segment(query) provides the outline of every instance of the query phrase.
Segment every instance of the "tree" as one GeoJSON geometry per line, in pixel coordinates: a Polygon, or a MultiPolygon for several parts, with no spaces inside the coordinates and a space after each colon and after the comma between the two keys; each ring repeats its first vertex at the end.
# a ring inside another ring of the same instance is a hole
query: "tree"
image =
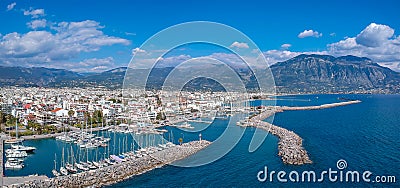
{"type": "Polygon", "coordinates": [[[96,110],[95,112],[94,110],[93,117],[94,118],[96,123],[102,122],[103,114],[101,110],[96,110]]]}
{"type": "Polygon", "coordinates": [[[68,112],[68,116],[71,118],[75,113],[75,111],[73,110],[69,110],[68,112]]]}
{"type": "Polygon", "coordinates": [[[4,121],[3,120],[5,119],[3,119],[4,115],[2,111],[0,111],[0,123],[4,123],[4,121]]]}
{"type": "Polygon", "coordinates": [[[68,111],[69,121],[69,125],[71,125],[71,120],[72,116],[76,113],[75,112],[74,110],[70,110],[68,111]]]}

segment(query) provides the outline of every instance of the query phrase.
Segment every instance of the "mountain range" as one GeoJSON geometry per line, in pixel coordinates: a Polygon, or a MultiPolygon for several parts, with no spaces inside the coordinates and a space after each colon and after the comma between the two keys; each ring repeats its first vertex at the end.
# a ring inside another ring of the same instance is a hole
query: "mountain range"
{"type": "MultiPolygon", "coordinates": [[[[383,67],[369,59],[364,57],[348,56],[337,57],[326,55],[307,55],[303,54],[282,62],[278,62],[270,67],[274,76],[277,92],[282,93],[341,93],[350,92],[373,93],[400,93],[400,73],[393,71],[389,68],[383,67]]],[[[39,67],[33,67],[29,68],[21,67],[8,67],[0,66],[0,87],[9,86],[36,87],[85,87],[104,86],[111,89],[121,88],[127,67],[122,67],[99,73],[87,74],[82,74],[62,69],[55,69],[39,67]]],[[[203,78],[198,78],[185,85],[186,90],[223,90],[222,86],[211,79],[203,78]]],[[[172,67],[158,68],[151,71],[147,84],[147,88],[159,89],[164,81],[166,76],[172,71],[172,67]]],[[[242,70],[236,71],[246,85],[246,88],[255,89],[254,78],[251,75],[251,71],[242,70]]]]}

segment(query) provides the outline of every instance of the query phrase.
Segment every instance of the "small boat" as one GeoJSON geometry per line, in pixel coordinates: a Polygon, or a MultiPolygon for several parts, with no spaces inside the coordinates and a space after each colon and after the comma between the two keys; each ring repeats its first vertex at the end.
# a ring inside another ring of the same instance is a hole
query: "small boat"
{"type": "Polygon", "coordinates": [[[55,169],[54,170],[53,168],[52,173],[55,177],[61,176],[61,174],[55,169]]]}
{"type": "Polygon", "coordinates": [[[80,164],[83,162],[80,163],[76,163],[76,167],[81,170],[84,171],[88,171],[89,170],[88,166],[87,168],[85,164],[80,164]]]}
{"type": "Polygon", "coordinates": [[[65,168],[69,171],[67,172],[73,173],[77,173],[77,171],[78,171],[76,167],[75,167],[71,164],[67,163],[65,168]]]}
{"type": "Polygon", "coordinates": [[[63,175],[68,175],[68,170],[64,167],[60,167],[60,173],[63,175]]]}
{"type": "Polygon", "coordinates": [[[55,153],[54,165],[54,169],[52,170],[52,174],[56,177],[60,176],[61,174],[55,169],[57,169],[56,160],[56,155],[55,153]]]}
{"type": "Polygon", "coordinates": [[[114,165],[115,163],[116,162],[110,159],[106,158],[105,161],[107,163],[111,165],[114,165]]]}
{"type": "Polygon", "coordinates": [[[14,161],[7,160],[5,164],[5,168],[8,169],[21,169],[25,166],[24,165],[22,162],[14,161]]]}
{"type": "Polygon", "coordinates": [[[186,122],[184,124],[178,125],[175,127],[182,128],[189,129],[193,129],[196,127],[190,126],[192,125],[186,122]]]}
{"type": "Polygon", "coordinates": [[[22,158],[27,157],[27,153],[24,151],[11,150],[13,149],[9,150],[6,150],[6,158],[22,158]]]}
{"type": "Polygon", "coordinates": [[[21,151],[30,152],[30,153],[34,151],[35,150],[37,149],[35,147],[20,145],[11,145],[11,148],[17,151],[21,151]]]}
{"type": "Polygon", "coordinates": [[[10,138],[12,139],[5,140],[4,143],[7,144],[18,144],[22,142],[23,142],[24,139],[10,138]]]}
{"type": "Polygon", "coordinates": [[[92,162],[88,161],[87,163],[87,167],[90,169],[96,169],[97,168],[92,162]]]}
{"type": "Polygon", "coordinates": [[[95,161],[91,162],[94,163],[92,164],[98,168],[102,167],[101,164],[95,161]]]}

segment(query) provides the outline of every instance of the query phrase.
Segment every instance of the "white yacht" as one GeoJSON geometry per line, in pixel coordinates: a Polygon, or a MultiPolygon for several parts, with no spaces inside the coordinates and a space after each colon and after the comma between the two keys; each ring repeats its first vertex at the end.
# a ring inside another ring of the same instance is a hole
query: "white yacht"
{"type": "Polygon", "coordinates": [[[35,147],[20,145],[11,145],[11,148],[17,151],[33,152],[33,151],[37,149],[35,147]]]}
{"type": "Polygon", "coordinates": [[[22,169],[24,166],[22,162],[17,161],[13,160],[14,161],[7,160],[5,164],[5,168],[8,169],[22,169]]]}
{"type": "Polygon", "coordinates": [[[11,149],[7,149],[6,152],[6,158],[22,158],[27,157],[27,153],[24,151],[19,151],[11,149]]]}

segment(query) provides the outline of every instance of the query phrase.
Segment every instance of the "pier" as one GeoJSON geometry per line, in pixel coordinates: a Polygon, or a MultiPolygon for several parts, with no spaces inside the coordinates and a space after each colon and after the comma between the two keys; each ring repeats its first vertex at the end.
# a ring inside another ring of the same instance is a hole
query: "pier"
{"type": "Polygon", "coordinates": [[[277,107],[281,110],[317,110],[342,106],[353,104],[359,103],[362,101],[358,100],[351,100],[353,101],[349,101],[336,103],[325,104],[317,106],[311,106],[295,107],[283,106],[277,107]]]}
{"type": "Polygon", "coordinates": [[[263,121],[264,120],[278,112],[283,112],[286,110],[316,110],[330,108],[359,103],[362,101],[358,100],[353,100],[355,101],[350,101],[320,105],[318,106],[291,107],[285,106],[265,107],[261,113],[252,117],[245,123],[238,125],[246,127],[247,126],[259,128],[271,133],[279,138],[278,149],[278,154],[281,158],[284,163],[287,164],[299,165],[312,163],[306,151],[302,145],[302,138],[294,132],[267,122],[263,121]]]}
{"type": "MultiPolygon", "coordinates": [[[[95,170],[91,170],[65,176],[61,176],[52,178],[39,178],[22,182],[12,182],[15,184],[9,185],[4,185],[7,187],[11,187],[15,188],[20,187],[86,187],[92,186],[99,187],[116,183],[146,172],[185,158],[192,155],[208,146],[211,142],[204,140],[199,141],[194,141],[171,147],[154,153],[149,155],[119,163],[110,166],[99,168],[95,170]]],[[[20,178],[18,179],[22,181],[26,179],[20,178]]]]}

